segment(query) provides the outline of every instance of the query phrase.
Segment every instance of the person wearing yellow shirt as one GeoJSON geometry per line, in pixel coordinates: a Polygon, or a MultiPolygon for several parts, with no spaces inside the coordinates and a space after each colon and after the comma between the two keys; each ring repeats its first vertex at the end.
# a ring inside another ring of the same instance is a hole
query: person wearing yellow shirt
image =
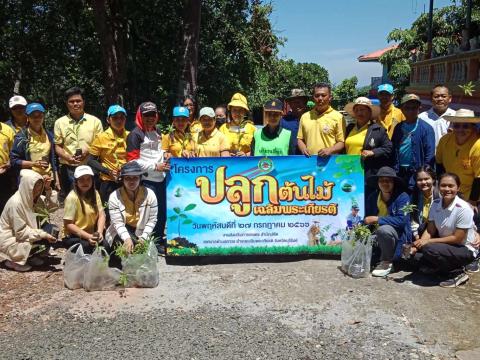
{"type": "Polygon", "coordinates": [[[388,84],[383,84],[378,86],[377,91],[377,95],[380,102],[380,113],[376,121],[385,128],[390,139],[392,138],[395,126],[399,123],[405,120],[405,117],[401,110],[397,108],[393,105],[394,93],[394,89],[392,85],[388,84]]]}
{"type": "Polygon", "coordinates": [[[223,133],[228,138],[230,145],[230,152],[231,156],[250,156],[250,149],[253,135],[256,130],[256,128],[251,120],[248,120],[249,109],[246,97],[240,93],[235,93],[232,97],[230,102],[227,107],[229,112],[229,120],[220,127],[219,131],[223,133]]]}
{"type": "Polygon", "coordinates": [[[99,134],[93,141],[90,147],[90,156],[88,160],[88,165],[98,173],[100,174],[100,181],[99,191],[103,204],[107,201],[111,193],[120,186],[117,181],[122,166],[127,162],[126,139],[129,132],[125,130],[126,116],[126,110],[119,105],[112,105],[108,108],[107,115],[107,121],[109,128],[105,131],[99,134]]]}
{"type": "Polygon", "coordinates": [[[11,119],[5,123],[10,126],[16,135],[20,131],[26,127],[27,121],[26,109],[27,103],[26,99],[22,96],[16,95],[9,99],[9,107],[11,114],[11,119]]]}
{"type": "Polygon", "coordinates": [[[59,190],[60,186],[56,160],[53,133],[44,129],[45,109],[43,105],[39,103],[29,103],[26,109],[27,119],[27,124],[26,128],[21,130],[15,137],[13,146],[10,155],[12,167],[19,173],[21,169],[30,169],[42,175],[46,180],[54,182],[57,190],[59,190]]]}
{"type": "Polygon", "coordinates": [[[200,119],[196,119],[196,115],[198,110],[197,103],[192,95],[188,95],[184,98],[183,103],[183,107],[187,108],[189,112],[188,123],[188,127],[191,134],[199,133],[198,132],[202,130],[199,120],[200,119]]]}
{"type": "Polygon", "coordinates": [[[379,107],[372,104],[369,98],[363,97],[359,97],[353,102],[347,104],[344,109],[349,115],[355,119],[355,123],[352,123],[347,126],[345,134],[345,153],[348,155],[360,155],[364,169],[366,178],[376,174],[381,167],[391,165],[392,145],[384,128],[374,122],[380,111],[379,107]]]}
{"type": "Polygon", "coordinates": [[[300,119],[299,130],[297,135],[298,143],[298,147],[303,155],[309,156],[311,155],[328,156],[341,153],[344,149],[344,120],[342,115],[330,106],[332,98],[331,85],[326,83],[317,83],[313,89],[313,98],[316,106],[308,112],[304,113],[300,119]]]}
{"type": "Polygon", "coordinates": [[[55,121],[54,128],[55,149],[60,162],[60,178],[62,191],[59,198],[64,199],[72,187],[73,179],[73,173],[78,165],[86,164],[89,153],[89,148],[95,137],[103,131],[102,123],[98,118],[92,115],[85,113],[84,108],[85,104],[83,92],[83,88],[73,87],[65,92],[66,105],[69,113],[55,121]]]}
{"type": "Polygon", "coordinates": [[[99,193],[95,190],[93,170],[87,165],[80,165],[75,169],[74,176],[74,187],[65,199],[63,220],[64,226],[64,237],[62,240],[63,245],[67,248],[80,243],[85,253],[92,253],[97,245],[103,242],[103,235],[105,227],[105,215],[99,193]]]}
{"type": "Polygon", "coordinates": [[[171,132],[162,136],[162,148],[168,155],[166,156],[179,157],[189,157],[193,156],[194,144],[192,136],[189,129],[189,110],[185,107],[176,106],[173,110],[173,115],[172,124],[173,128],[171,132]]]}
{"type": "Polygon", "coordinates": [[[461,109],[456,112],[455,116],[446,116],[445,120],[450,121],[450,125],[453,131],[441,137],[436,150],[436,156],[437,174],[448,172],[456,174],[460,179],[460,185],[459,190],[462,194],[465,200],[470,202],[476,205],[480,188],[480,143],[477,144],[479,137],[474,124],[480,123],[480,117],[475,117],[473,111],[465,109],[461,109]],[[476,190],[471,195],[474,182],[476,190]]]}
{"type": "Polygon", "coordinates": [[[5,123],[0,122],[0,186],[2,190],[0,193],[0,212],[2,211],[6,203],[11,196],[15,193],[16,179],[14,174],[11,169],[10,162],[10,152],[12,148],[15,134],[11,127],[5,123]]]}
{"type": "Polygon", "coordinates": [[[200,110],[200,122],[202,126],[202,131],[194,135],[194,152],[196,157],[230,157],[230,144],[228,138],[216,128],[216,124],[215,113],[211,107],[205,107],[200,110]]]}

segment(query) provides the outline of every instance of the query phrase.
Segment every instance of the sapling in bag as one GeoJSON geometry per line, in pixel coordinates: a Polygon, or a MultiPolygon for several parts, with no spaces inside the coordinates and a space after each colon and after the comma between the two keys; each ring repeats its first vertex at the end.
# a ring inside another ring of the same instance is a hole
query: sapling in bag
{"type": "Polygon", "coordinates": [[[349,239],[342,243],[342,247],[341,266],[343,271],[354,278],[358,278],[367,277],[370,272],[370,267],[372,252],[372,238],[371,233],[368,227],[364,225],[357,225],[350,233],[349,239]]]}
{"type": "Polygon", "coordinates": [[[82,246],[79,244],[75,244],[68,249],[65,256],[64,269],[64,283],[67,288],[72,290],[81,288],[83,287],[85,271],[87,266],[92,256],[88,254],[84,254],[82,246]]]}
{"type": "Polygon", "coordinates": [[[84,286],[85,290],[89,291],[110,290],[114,289],[119,282],[121,271],[115,268],[110,268],[108,265],[109,257],[104,247],[98,246],[92,255],[89,263],[86,268],[84,280],[84,286]]]}

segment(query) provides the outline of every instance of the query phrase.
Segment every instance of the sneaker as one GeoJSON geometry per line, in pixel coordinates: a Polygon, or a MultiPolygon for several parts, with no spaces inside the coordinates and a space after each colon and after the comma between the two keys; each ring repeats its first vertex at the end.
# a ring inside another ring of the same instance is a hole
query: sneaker
{"type": "Polygon", "coordinates": [[[19,272],[25,272],[30,271],[32,267],[31,266],[27,264],[23,265],[18,264],[9,260],[6,260],[4,263],[5,267],[11,270],[13,270],[19,272]]]}
{"type": "Polygon", "coordinates": [[[384,277],[391,273],[393,267],[391,262],[385,261],[381,261],[377,266],[372,272],[372,276],[379,277],[384,277]]]}
{"type": "Polygon", "coordinates": [[[44,265],[45,261],[39,257],[37,256],[35,256],[28,259],[28,264],[32,266],[36,267],[44,265]]]}
{"type": "Polygon", "coordinates": [[[475,273],[479,272],[479,259],[477,259],[475,260],[469,264],[465,266],[465,271],[468,273],[475,273]]]}
{"type": "Polygon", "coordinates": [[[457,287],[465,283],[469,280],[469,275],[463,272],[455,276],[445,280],[439,283],[440,288],[441,287],[450,288],[457,287]]]}

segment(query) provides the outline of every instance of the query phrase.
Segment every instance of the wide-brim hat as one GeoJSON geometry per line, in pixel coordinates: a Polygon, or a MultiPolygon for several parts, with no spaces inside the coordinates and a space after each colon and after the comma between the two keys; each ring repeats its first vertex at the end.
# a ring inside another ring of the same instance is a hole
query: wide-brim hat
{"type": "Polygon", "coordinates": [[[398,177],[395,171],[395,170],[390,167],[386,166],[380,168],[376,175],[371,176],[367,178],[367,185],[373,188],[377,188],[378,186],[378,179],[381,177],[386,177],[393,178],[395,185],[395,186],[399,187],[404,188],[405,184],[402,178],[398,177]]]}
{"type": "Polygon", "coordinates": [[[444,116],[444,119],[451,122],[464,123],[480,123],[480,117],[475,116],[475,115],[474,111],[467,109],[460,109],[458,110],[457,110],[454,116],[444,116]]]}
{"type": "Polygon", "coordinates": [[[297,98],[302,98],[306,100],[310,97],[309,96],[308,97],[303,89],[292,89],[291,91],[291,95],[284,100],[287,101],[297,98]]]}
{"type": "Polygon", "coordinates": [[[352,102],[348,103],[344,108],[344,112],[345,110],[350,116],[355,117],[354,108],[355,106],[360,105],[366,106],[370,108],[371,112],[371,118],[374,119],[378,118],[380,114],[380,107],[372,104],[370,99],[369,99],[365,97],[358,97],[358,98],[353,101],[355,102],[352,102]]]}
{"type": "Polygon", "coordinates": [[[120,177],[122,180],[124,176],[141,176],[145,174],[145,172],[137,162],[138,161],[129,161],[121,168],[120,177]]]}
{"type": "Polygon", "coordinates": [[[227,107],[228,107],[229,110],[232,106],[242,108],[248,111],[250,111],[246,97],[243,94],[239,93],[235,93],[232,97],[227,107]]]}

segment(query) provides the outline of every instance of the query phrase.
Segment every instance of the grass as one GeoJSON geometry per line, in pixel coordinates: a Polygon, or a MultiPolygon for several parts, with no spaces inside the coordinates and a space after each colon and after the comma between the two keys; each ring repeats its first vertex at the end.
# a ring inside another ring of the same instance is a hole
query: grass
{"type": "Polygon", "coordinates": [[[341,255],[341,246],[329,246],[325,245],[309,246],[304,245],[302,246],[278,246],[264,247],[260,246],[240,247],[210,247],[194,249],[190,248],[168,248],[167,251],[168,255],[175,256],[209,256],[244,255],[295,255],[316,254],[337,255],[341,255]]]}

